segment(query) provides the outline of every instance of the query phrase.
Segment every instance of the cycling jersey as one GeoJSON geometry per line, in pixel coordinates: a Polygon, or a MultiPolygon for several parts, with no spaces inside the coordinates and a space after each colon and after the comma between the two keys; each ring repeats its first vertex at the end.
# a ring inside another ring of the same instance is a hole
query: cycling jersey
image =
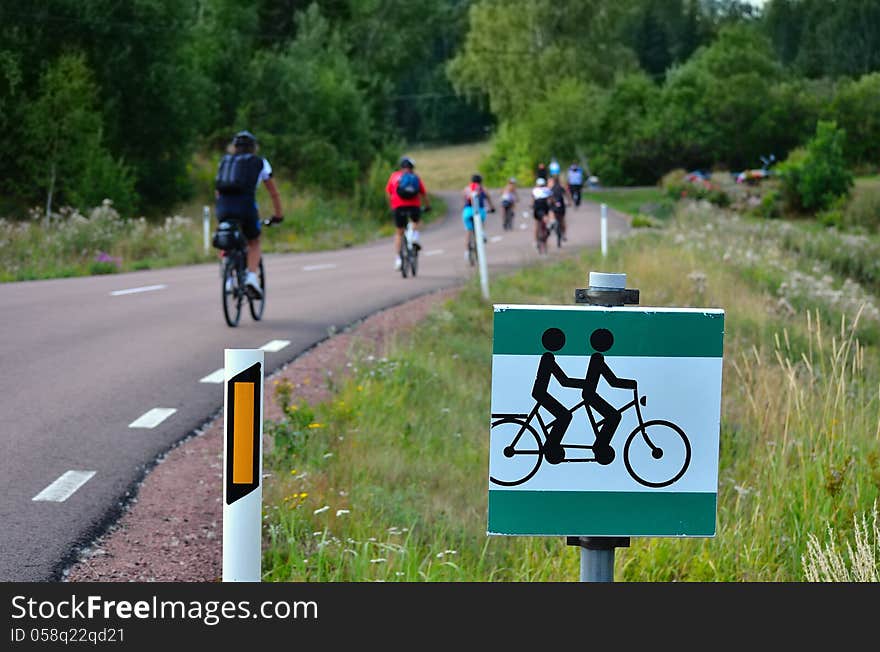
{"type": "Polygon", "coordinates": [[[237,220],[241,221],[244,233],[249,240],[256,238],[260,232],[259,216],[256,198],[256,192],[260,183],[264,182],[273,176],[272,168],[267,159],[262,159],[259,170],[256,175],[256,181],[252,191],[239,194],[230,194],[219,192],[216,203],[216,212],[219,220],[237,220]]]}
{"type": "Polygon", "coordinates": [[[403,198],[398,195],[396,191],[398,183],[405,170],[401,169],[393,172],[390,176],[386,185],[386,193],[390,198],[390,204],[392,210],[403,207],[420,207],[422,200],[421,198],[427,194],[426,189],[420,177],[419,182],[419,195],[411,198],[403,198]]]}
{"type": "Polygon", "coordinates": [[[474,182],[469,185],[464,202],[464,206],[471,206],[473,194],[477,194],[478,206],[481,209],[485,207],[486,192],[482,185],[474,182]]]}
{"type": "Polygon", "coordinates": [[[583,184],[584,175],[583,171],[579,166],[573,166],[568,169],[567,176],[567,180],[570,185],[579,186],[583,184]]]}

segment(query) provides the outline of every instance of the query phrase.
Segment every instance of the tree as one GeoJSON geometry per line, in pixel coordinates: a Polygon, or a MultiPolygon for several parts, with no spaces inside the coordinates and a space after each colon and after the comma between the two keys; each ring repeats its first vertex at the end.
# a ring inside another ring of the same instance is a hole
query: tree
{"type": "Polygon", "coordinates": [[[804,149],[796,149],[779,168],[783,192],[787,204],[796,210],[820,211],[829,207],[840,197],[847,195],[853,185],[853,177],[847,166],[844,154],[845,132],[832,121],[819,121],[813,138],[809,141],[804,149]]]}
{"type": "Polygon", "coordinates": [[[125,210],[130,210],[137,198],[132,187],[132,179],[126,167],[113,159],[102,143],[102,119],[96,105],[97,89],[83,55],[62,55],[41,77],[37,98],[27,106],[25,125],[26,141],[22,158],[29,169],[34,187],[42,189],[46,198],[46,216],[50,216],[56,194],[63,200],[79,206],[94,205],[106,197],[113,199],[125,210]]]}
{"type": "Polygon", "coordinates": [[[448,72],[457,92],[476,98],[487,96],[490,110],[500,120],[514,119],[525,112],[534,100],[543,98],[563,77],[603,85],[609,84],[618,71],[634,70],[637,64],[633,52],[616,39],[616,30],[623,8],[620,4],[595,0],[480,0],[470,6],[468,17],[469,27],[462,50],[449,63],[448,72]]]}

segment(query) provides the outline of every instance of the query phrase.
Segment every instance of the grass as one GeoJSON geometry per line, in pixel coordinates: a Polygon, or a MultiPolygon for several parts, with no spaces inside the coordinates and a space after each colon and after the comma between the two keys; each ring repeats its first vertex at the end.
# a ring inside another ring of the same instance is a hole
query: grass
{"type": "Polygon", "coordinates": [[[480,171],[481,160],[491,151],[491,144],[487,141],[478,143],[429,148],[417,148],[408,152],[416,162],[416,170],[423,179],[429,191],[450,190],[459,190],[469,183],[472,174],[480,171]]]}
{"type": "Polygon", "coordinates": [[[599,203],[604,203],[613,209],[634,216],[641,213],[663,218],[668,217],[672,211],[672,204],[659,187],[647,187],[645,188],[629,188],[588,191],[583,192],[583,198],[599,203]]]}
{"type": "MultiPolygon", "coordinates": [[[[213,162],[201,159],[192,169],[199,198],[179,207],[173,216],[162,219],[125,218],[109,204],[84,213],[64,208],[47,221],[39,211],[34,211],[28,220],[0,220],[0,282],[104,274],[216,261],[216,250],[204,248],[203,224],[204,206],[210,206],[210,233],[216,226],[212,196],[213,162]]],[[[381,170],[371,174],[367,182],[350,197],[324,196],[297,191],[287,179],[276,177],[285,215],[284,222],[264,231],[263,246],[267,253],[316,251],[342,248],[392,235],[394,231],[384,194],[386,174],[381,170]]],[[[268,193],[261,188],[257,194],[260,216],[268,216],[274,213],[268,193]]],[[[446,206],[441,198],[432,196],[433,211],[425,216],[426,223],[445,214],[446,206]]],[[[442,160],[442,151],[436,151],[433,159],[442,160]]]]}
{"type": "MultiPolygon", "coordinates": [[[[626,270],[628,286],[640,288],[643,304],[726,308],[717,537],[704,539],[634,538],[631,547],[617,551],[617,581],[811,581],[820,540],[857,549],[865,536],[862,527],[880,493],[880,368],[876,344],[861,342],[860,335],[876,318],[862,305],[836,302],[827,294],[802,290],[797,308],[783,306],[777,293],[792,274],[817,264],[786,251],[762,222],[734,219],[721,212],[692,206],[663,229],[639,233],[616,242],[604,260],[594,252],[555,264],[542,264],[493,280],[493,300],[498,303],[571,304],[572,289],[592,270],[626,270]]],[[[290,390],[277,393],[287,407],[285,420],[271,426],[265,490],[264,579],[282,581],[574,581],[578,576],[579,553],[557,537],[487,537],[486,528],[488,416],[491,381],[492,314],[474,281],[455,299],[436,309],[412,337],[401,337],[387,358],[375,359],[355,348],[350,352],[351,379],[334,386],[334,399],[316,406],[299,405],[290,390]]]]}

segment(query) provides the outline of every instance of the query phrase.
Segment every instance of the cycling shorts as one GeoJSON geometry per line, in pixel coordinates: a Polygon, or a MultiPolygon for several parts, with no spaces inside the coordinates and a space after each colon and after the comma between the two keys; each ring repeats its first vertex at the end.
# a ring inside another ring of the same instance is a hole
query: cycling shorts
{"type": "MultiPolygon", "coordinates": [[[[467,231],[471,231],[474,230],[473,212],[473,206],[464,206],[462,213],[462,220],[467,231]]],[[[482,207],[479,209],[481,220],[484,223],[486,219],[486,209],[482,207]]]]}
{"type": "Polygon", "coordinates": [[[397,228],[406,228],[409,221],[417,223],[420,221],[421,211],[420,206],[401,206],[393,210],[394,221],[397,228]]]}
{"type": "Polygon", "coordinates": [[[261,223],[258,213],[256,203],[253,199],[246,196],[238,195],[226,196],[222,195],[217,199],[216,212],[218,221],[234,221],[238,222],[245,237],[249,240],[253,240],[259,237],[261,233],[261,223]]]}
{"type": "Polygon", "coordinates": [[[546,202],[538,202],[536,201],[534,205],[533,214],[534,219],[538,220],[542,220],[548,211],[548,206],[546,202]]]}

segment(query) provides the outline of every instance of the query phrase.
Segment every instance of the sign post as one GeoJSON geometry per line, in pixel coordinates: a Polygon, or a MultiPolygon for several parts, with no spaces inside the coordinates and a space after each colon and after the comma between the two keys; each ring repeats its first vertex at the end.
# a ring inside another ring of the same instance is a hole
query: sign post
{"type": "Polygon", "coordinates": [[[473,219],[478,261],[482,295],[485,300],[490,299],[489,291],[488,276],[483,227],[480,211],[478,205],[478,198],[477,193],[472,193],[471,198],[471,206],[473,210],[473,219]]]}
{"type": "Polygon", "coordinates": [[[203,208],[203,246],[205,255],[209,253],[210,241],[210,208],[206,204],[203,208]]]}
{"type": "Polygon", "coordinates": [[[261,581],[262,444],[264,351],[259,349],[225,349],[223,489],[223,529],[222,582],[257,582],[261,581]]]}
{"type": "Polygon", "coordinates": [[[613,582],[614,550],[629,545],[630,537],[714,537],[716,528],[724,310],[637,307],[640,291],[625,288],[626,275],[590,273],[590,288],[575,290],[575,306],[495,305],[493,350],[489,466],[488,535],[566,536],[568,544],[581,546],[581,581],[613,582]]]}
{"type": "Polygon", "coordinates": [[[607,254],[607,205],[602,202],[601,207],[600,239],[601,243],[601,253],[604,258],[607,254]]]}

